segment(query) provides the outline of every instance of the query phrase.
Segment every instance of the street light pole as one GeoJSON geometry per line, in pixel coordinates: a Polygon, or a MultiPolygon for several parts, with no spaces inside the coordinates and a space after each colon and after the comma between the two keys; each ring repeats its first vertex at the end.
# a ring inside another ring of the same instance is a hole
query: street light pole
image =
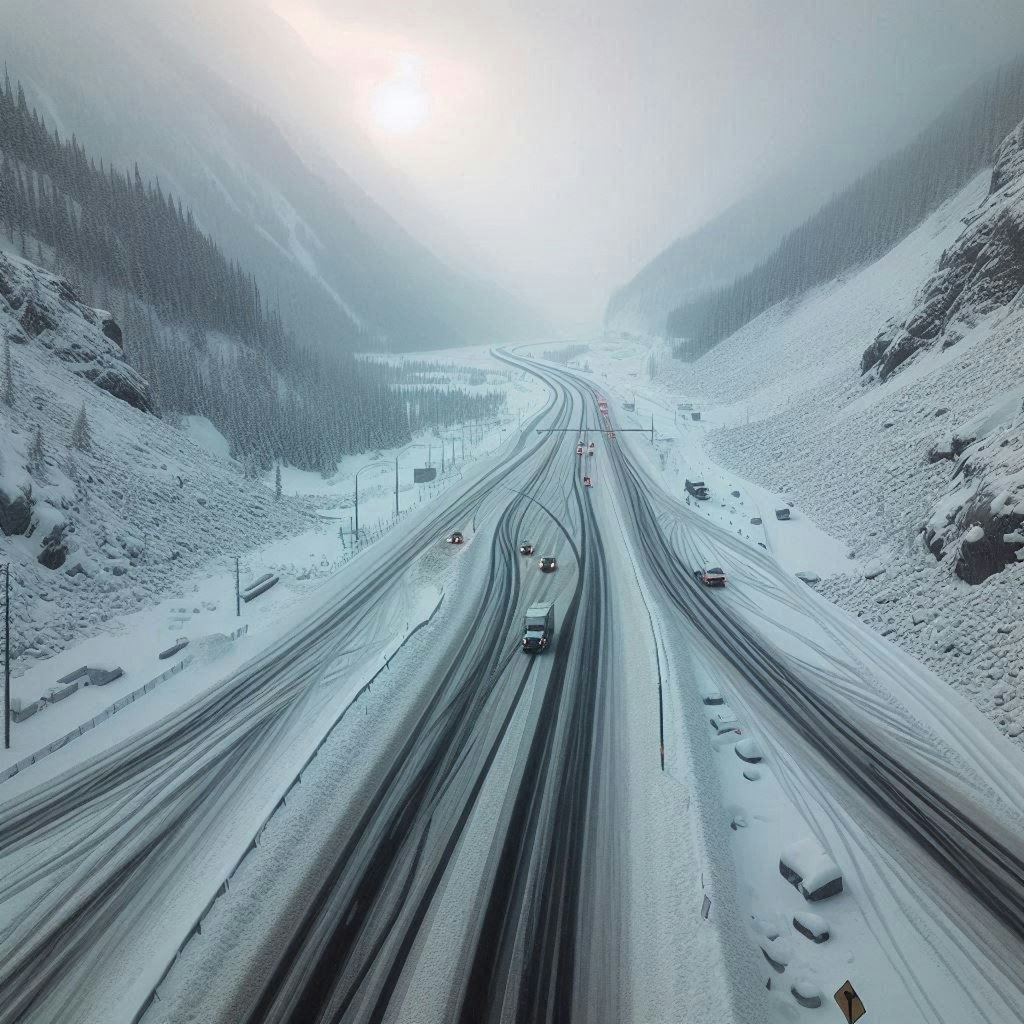
{"type": "Polygon", "coordinates": [[[4,655],[4,741],[5,749],[10,749],[10,561],[5,564],[5,632],[4,655]]]}

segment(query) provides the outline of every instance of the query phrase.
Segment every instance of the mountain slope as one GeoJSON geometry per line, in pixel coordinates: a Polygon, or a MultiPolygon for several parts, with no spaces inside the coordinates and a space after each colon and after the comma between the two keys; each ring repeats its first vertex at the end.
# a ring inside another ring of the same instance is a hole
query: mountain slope
{"type": "Polygon", "coordinates": [[[381,339],[398,348],[436,347],[511,335],[530,327],[528,316],[497,290],[454,273],[411,238],[340,171],[330,182],[314,174],[301,162],[278,129],[212,72],[194,61],[140,9],[100,10],[82,0],[43,0],[35,5],[21,4],[5,21],[5,55],[13,74],[24,79],[30,100],[65,135],[72,131],[94,151],[128,165],[143,154],[142,174],[154,176],[191,206],[200,225],[255,272],[269,297],[304,341],[366,348],[381,339]]]}
{"type": "Polygon", "coordinates": [[[982,169],[991,165],[1000,143],[1024,113],[1024,58],[1020,58],[979,83],[903,150],[884,161],[836,197],[782,241],[778,248],[760,265],[725,288],[681,306],[669,315],[668,334],[687,340],[685,355],[700,355],[770,307],[879,258],[982,169]]]}
{"type": "Polygon", "coordinates": [[[668,315],[681,305],[729,284],[737,277],[750,271],[772,251],[786,234],[814,212],[829,197],[823,183],[779,181],[756,192],[732,206],[694,232],[680,238],[657,256],[611,296],[605,313],[605,324],[610,327],[657,335],[663,335],[668,315]]]}

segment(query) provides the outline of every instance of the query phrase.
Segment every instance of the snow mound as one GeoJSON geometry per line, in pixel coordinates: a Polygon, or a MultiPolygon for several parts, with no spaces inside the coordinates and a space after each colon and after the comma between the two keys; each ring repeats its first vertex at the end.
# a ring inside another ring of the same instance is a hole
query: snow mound
{"type": "Polygon", "coordinates": [[[800,891],[807,901],[818,901],[843,892],[842,871],[816,838],[808,837],[790,844],[782,851],[779,864],[780,874],[800,891]]]}

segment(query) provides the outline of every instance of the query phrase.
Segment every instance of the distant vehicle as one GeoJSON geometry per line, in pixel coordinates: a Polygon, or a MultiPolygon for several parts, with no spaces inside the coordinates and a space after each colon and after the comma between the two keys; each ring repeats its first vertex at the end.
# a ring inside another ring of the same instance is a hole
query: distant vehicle
{"type": "Polygon", "coordinates": [[[615,439],[617,434],[613,431],[609,431],[607,435],[609,439],[615,439]]]}
{"type": "Polygon", "coordinates": [[[536,653],[547,648],[551,641],[554,631],[554,608],[553,603],[543,603],[534,605],[528,608],[524,616],[522,648],[525,652],[536,653]]]}
{"type": "Polygon", "coordinates": [[[462,532],[456,531],[445,538],[447,544],[460,544],[464,543],[464,538],[462,532]]]}
{"type": "Polygon", "coordinates": [[[685,479],[685,488],[688,493],[699,500],[707,500],[711,497],[709,489],[703,480],[695,480],[685,479]]]}
{"type": "Polygon", "coordinates": [[[783,521],[790,520],[791,516],[791,509],[787,507],[775,510],[775,515],[778,520],[783,521]]]}
{"type": "Polygon", "coordinates": [[[589,448],[591,449],[595,449],[596,444],[594,441],[590,441],[589,444],[589,448]]]}
{"type": "Polygon", "coordinates": [[[590,475],[585,475],[582,479],[583,485],[586,487],[592,487],[592,483],[590,475]]]}
{"type": "Polygon", "coordinates": [[[534,554],[534,544],[527,542],[523,542],[519,547],[519,552],[524,555],[528,556],[534,554]]]}
{"type": "Polygon", "coordinates": [[[723,570],[719,567],[706,568],[695,570],[694,574],[698,581],[706,586],[713,587],[724,587],[726,582],[726,577],[723,570]]]}
{"type": "Polygon", "coordinates": [[[554,572],[557,568],[557,559],[553,556],[542,556],[539,561],[539,567],[542,572],[554,572]]]}
{"type": "Polygon", "coordinates": [[[578,445],[576,449],[576,454],[578,455],[582,455],[584,450],[582,445],[578,445]]]}
{"type": "Polygon", "coordinates": [[[598,410],[601,415],[607,416],[609,411],[608,403],[607,399],[599,398],[597,403],[598,405],[598,410]]]}
{"type": "Polygon", "coordinates": [[[701,691],[702,702],[706,705],[720,705],[724,704],[724,699],[720,691],[713,687],[709,687],[701,691]]]}

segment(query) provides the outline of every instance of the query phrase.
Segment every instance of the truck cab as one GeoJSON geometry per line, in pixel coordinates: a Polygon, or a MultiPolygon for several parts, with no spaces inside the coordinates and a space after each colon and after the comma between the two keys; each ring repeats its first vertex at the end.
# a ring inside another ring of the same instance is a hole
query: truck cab
{"type": "Polygon", "coordinates": [[[550,644],[554,631],[554,604],[549,602],[534,605],[528,608],[524,616],[522,644],[522,649],[528,653],[537,653],[546,649],[550,644]]]}

